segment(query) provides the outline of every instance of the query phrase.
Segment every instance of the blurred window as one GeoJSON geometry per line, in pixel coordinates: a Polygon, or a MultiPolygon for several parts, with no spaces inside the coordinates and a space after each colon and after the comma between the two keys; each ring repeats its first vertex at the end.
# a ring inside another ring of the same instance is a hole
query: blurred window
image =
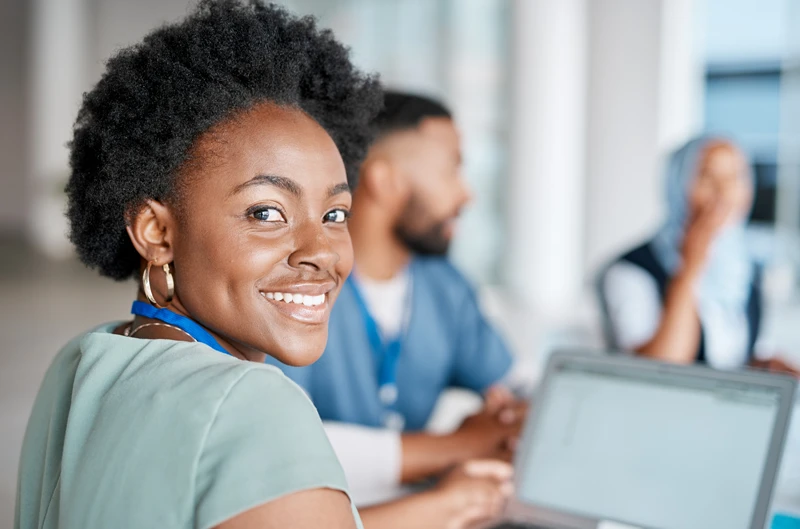
{"type": "MultiPolygon", "coordinates": [[[[751,222],[771,224],[776,223],[778,198],[782,184],[779,180],[780,149],[785,123],[787,94],[783,93],[787,85],[784,80],[788,72],[790,55],[792,0],[703,0],[704,14],[702,32],[705,45],[705,68],[704,119],[706,131],[730,136],[741,143],[751,157],[753,173],[756,181],[756,193],[751,222]]],[[[790,203],[800,208],[800,195],[790,203]]]]}
{"type": "Polygon", "coordinates": [[[776,216],[777,170],[780,126],[781,80],[782,71],[780,62],[764,63],[742,63],[722,65],[708,65],[706,72],[705,105],[705,127],[707,131],[729,135],[742,144],[751,157],[752,167],[756,182],[756,195],[751,221],[757,222],[774,223],[776,216]]]}

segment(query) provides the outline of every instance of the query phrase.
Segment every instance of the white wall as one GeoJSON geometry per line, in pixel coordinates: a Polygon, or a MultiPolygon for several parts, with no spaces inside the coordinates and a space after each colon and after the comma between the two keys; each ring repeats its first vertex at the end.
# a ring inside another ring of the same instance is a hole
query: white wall
{"type": "Polygon", "coordinates": [[[591,0],[589,4],[589,60],[586,221],[586,272],[589,279],[603,262],[654,231],[662,215],[659,140],[659,98],[662,16],[662,0],[591,0]]]}

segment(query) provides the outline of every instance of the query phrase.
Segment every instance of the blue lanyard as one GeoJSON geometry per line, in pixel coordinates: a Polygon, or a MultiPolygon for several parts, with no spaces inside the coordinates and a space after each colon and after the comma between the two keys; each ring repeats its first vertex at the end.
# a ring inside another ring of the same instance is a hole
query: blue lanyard
{"type": "MultiPolygon", "coordinates": [[[[402,338],[403,332],[395,339],[385,342],[382,337],[377,323],[370,313],[366,303],[354,279],[351,275],[347,280],[350,285],[363,320],[377,366],[379,397],[384,406],[391,407],[396,403],[398,395],[397,386],[397,366],[402,347],[402,338]]],[[[410,296],[407,296],[404,314],[410,310],[410,296]]],[[[402,317],[407,320],[407,313],[402,317]]],[[[409,284],[409,289],[413,288],[409,284]]]]}
{"type": "Polygon", "coordinates": [[[198,342],[203,343],[216,350],[227,355],[231,355],[228,351],[224,349],[214,337],[198,324],[192,320],[167,309],[160,309],[146,303],[137,300],[133,302],[131,310],[132,314],[162,321],[178,328],[184,331],[198,342]]]}

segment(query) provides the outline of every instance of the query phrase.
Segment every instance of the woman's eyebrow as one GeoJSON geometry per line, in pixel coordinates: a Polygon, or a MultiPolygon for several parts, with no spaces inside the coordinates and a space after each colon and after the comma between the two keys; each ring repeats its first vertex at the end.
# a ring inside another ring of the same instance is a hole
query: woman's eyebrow
{"type": "Polygon", "coordinates": [[[339,194],[346,193],[352,193],[349,183],[340,183],[329,188],[328,195],[329,198],[333,197],[339,194]]]}
{"type": "Polygon", "coordinates": [[[294,181],[285,177],[273,175],[258,175],[243,183],[236,186],[229,194],[230,197],[250,187],[260,185],[268,185],[282,189],[297,197],[301,197],[303,194],[301,187],[294,181]]]}

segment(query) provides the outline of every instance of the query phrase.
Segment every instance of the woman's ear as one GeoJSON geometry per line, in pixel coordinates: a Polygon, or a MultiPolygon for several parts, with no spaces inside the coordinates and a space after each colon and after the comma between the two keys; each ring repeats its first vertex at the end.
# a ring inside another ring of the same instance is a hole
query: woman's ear
{"type": "Polygon", "coordinates": [[[161,265],[173,262],[173,248],[172,244],[175,231],[175,220],[169,208],[161,202],[154,200],[147,200],[144,205],[131,215],[127,227],[127,231],[135,249],[146,262],[154,261],[154,264],[161,265]]]}

